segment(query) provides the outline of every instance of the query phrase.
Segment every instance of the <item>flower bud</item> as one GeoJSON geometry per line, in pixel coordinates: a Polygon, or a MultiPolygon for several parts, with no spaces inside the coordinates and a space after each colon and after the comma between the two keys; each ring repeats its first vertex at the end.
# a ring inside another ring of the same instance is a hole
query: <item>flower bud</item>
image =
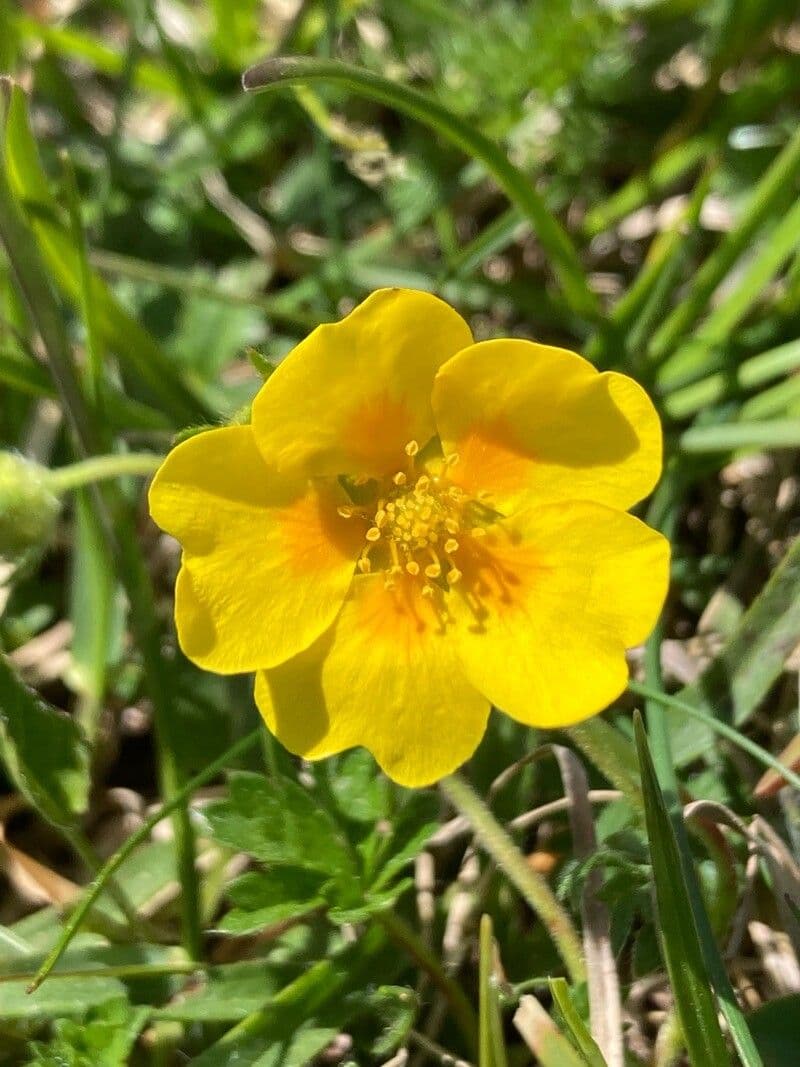
{"type": "Polygon", "coordinates": [[[29,552],[44,548],[52,536],[60,509],[59,499],[47,485],[47,470],[38,464],[12,452],[0,452],[0,558],[19,563],[29,552]]]}

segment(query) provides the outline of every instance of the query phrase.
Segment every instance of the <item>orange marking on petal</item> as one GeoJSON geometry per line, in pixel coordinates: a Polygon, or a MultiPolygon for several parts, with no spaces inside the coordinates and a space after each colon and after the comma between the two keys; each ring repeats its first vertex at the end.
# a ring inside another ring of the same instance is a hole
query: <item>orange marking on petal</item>
{"type": "Polygon", "coordinates": [[[466,492],[476,497],[481,489],[502,496],[511,495],[524,487],[530,475],[529,465],[535,457],[514,440],[512,429],[502,420],[497,420],[492,423],[476,426],[457,443],[459,462],[451,468],[450,478],[466,492]]]}
{"type": "Polygon", "coordinates": [[[352,558],[355,566],[363,540],[363,526],[341,516],[337,509],[339,501],[330,494],[323,491],[312,491],[281,509],[277,520],[282,528],[288,565],[301,574],[326,571],[333,564],[338,564],[342,558],[352,558]]]}
{"type": "Polygon", "coordinates": [[[387,471],[396,466],[398,454],[402,454],[404,445],[412,435],[413,418],[407,402],[385,391],[366,399],[352,412],[343,429],[344,439],[347,449],[354,458],[372,470],[379,466],[387,471]]]}

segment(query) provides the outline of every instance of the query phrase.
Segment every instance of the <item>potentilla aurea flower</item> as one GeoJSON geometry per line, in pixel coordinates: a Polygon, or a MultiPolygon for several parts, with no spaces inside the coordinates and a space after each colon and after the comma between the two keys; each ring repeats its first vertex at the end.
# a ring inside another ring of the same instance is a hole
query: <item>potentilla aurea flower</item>
{"type": "Polygon", "coordinates": [[[321,326],[287,356],[254,398],[251,423],[209,430],[184,441],[167,456],[150,489],[151,514],[184,548],[176,589],[176,626],[181,647],[193,662],[218,673],[256,672],[255,698],[269,729],[293,752],[315,760],[357,745],[367,746],[390,777],[407,786],[427,785],[453,770],[474,753],[493,705],[523,723],[550,729],[575,723],[603,709],[623,691],[628,680],[625,651],[648,636],[662,606],[668,585],[669,542],[626,511],[653,489],[661,469],[660,420],[646,394],[632,379],[614,372],[601,374],[575,353],[514,338],[474,343],[468,325],[446,303],[424,292],[381,289],[338,323],[321,326]]]}

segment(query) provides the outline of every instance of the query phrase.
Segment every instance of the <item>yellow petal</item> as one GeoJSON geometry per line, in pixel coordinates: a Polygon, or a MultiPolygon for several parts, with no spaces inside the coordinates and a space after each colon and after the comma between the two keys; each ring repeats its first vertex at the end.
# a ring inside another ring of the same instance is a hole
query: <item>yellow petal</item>
{"type": "Polygon", "coordinates": [[[155,477],[149,493],[150,512],[160,527],[177,538],[185,551],[176,587],[175,616],[179,642],[186,655],[200,666],[221,673],[243,672],[280,663],[310,645],[333,621],[342,604],[351,581],[363,533],[336,513],[344,495],[336,483],[320,487],[276,477],[265,465],[250,426],[232,426],[201,433],[178,445],[167,457],[155,477]]]}
{"type": "Polygon", "coordinates": [[[669,542],[629,514],[586,502],[528,508],[493,529],[463,557],[463,596],[451,596],[453,614],[457,614],[462,661],[469,680],[498,707],[516,719],[534,726],[552,728],[575,723],[603,709],[625,689],[628,676],[624,650],[644,640],[657,620],[668,586],[669,542]]]}
{"type": "Polygon", "coordinates": [[[625,510],[649,493],[659,477],[663,457],[659,418],[646,392],[631,378],[614,372],[600,373],[585,360],[568,351],[523,340],[484,341],[463,350],[441,368],[434,384],[433,405],[445,452],[459,454],[450,476],[472,496],[484,491],[498,510],[507,514],[529,503],[582,498],[625,510]]]}
{"type": "Polygon", "coordinates": [[[422,446],[435,432],[430,397],[434,376],[440,365],[473,340],[468,326],[452,308],[429,293],[399,289],[377,290],[340,322],[319,326],[287,356],[260,390],[252,407],[252,421],[260,449],[272,468],[316,475],[386,475],[405,463],[404,445],[415,439],[422,446]]]}
{"type": "Polygon", "coordinates": [[[385,590],[382,575],[356,576],[350,595],[334,627],[305,652],[279,667],[257,674],[256,701],[270,731],[292,752],[316,760],[360,744],[369,749],[389,776],[404,786],[425,786],[448,774],[472,755],[485,730],[490,704],[465,681],[450,630],[437,613],[437,605],[419,595],[419,583],[399,578],[393,590],[385,590]]]}

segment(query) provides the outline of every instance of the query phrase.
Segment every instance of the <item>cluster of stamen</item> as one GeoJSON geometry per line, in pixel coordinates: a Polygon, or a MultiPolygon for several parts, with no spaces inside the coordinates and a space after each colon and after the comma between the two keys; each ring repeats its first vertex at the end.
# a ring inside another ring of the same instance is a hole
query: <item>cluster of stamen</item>
{"type": "Polygon", "coordinates": [[[419,451],[418,442],[411,441],[404,447],[409,462],[406,470],[397,471],[381,494],[371,516],[367,509],[346,505],[338,510],[345,517],[360,516],[368,521],[364,545],[356,566],[364,574],[380,569],[386,574],[386,587],[391,588],[396,577],[405,574],[422,580],[422,595],[431,596],[435,586],[450,588],[464,577],[456,559],[465,538],[479,538],[486,532],[478,522],[469,497],[449,480],[449,472],[458,461],[457,453],[449,455],[430,472],[424,469],[419,474],[415,469],[415,458],[419,451]]]}

